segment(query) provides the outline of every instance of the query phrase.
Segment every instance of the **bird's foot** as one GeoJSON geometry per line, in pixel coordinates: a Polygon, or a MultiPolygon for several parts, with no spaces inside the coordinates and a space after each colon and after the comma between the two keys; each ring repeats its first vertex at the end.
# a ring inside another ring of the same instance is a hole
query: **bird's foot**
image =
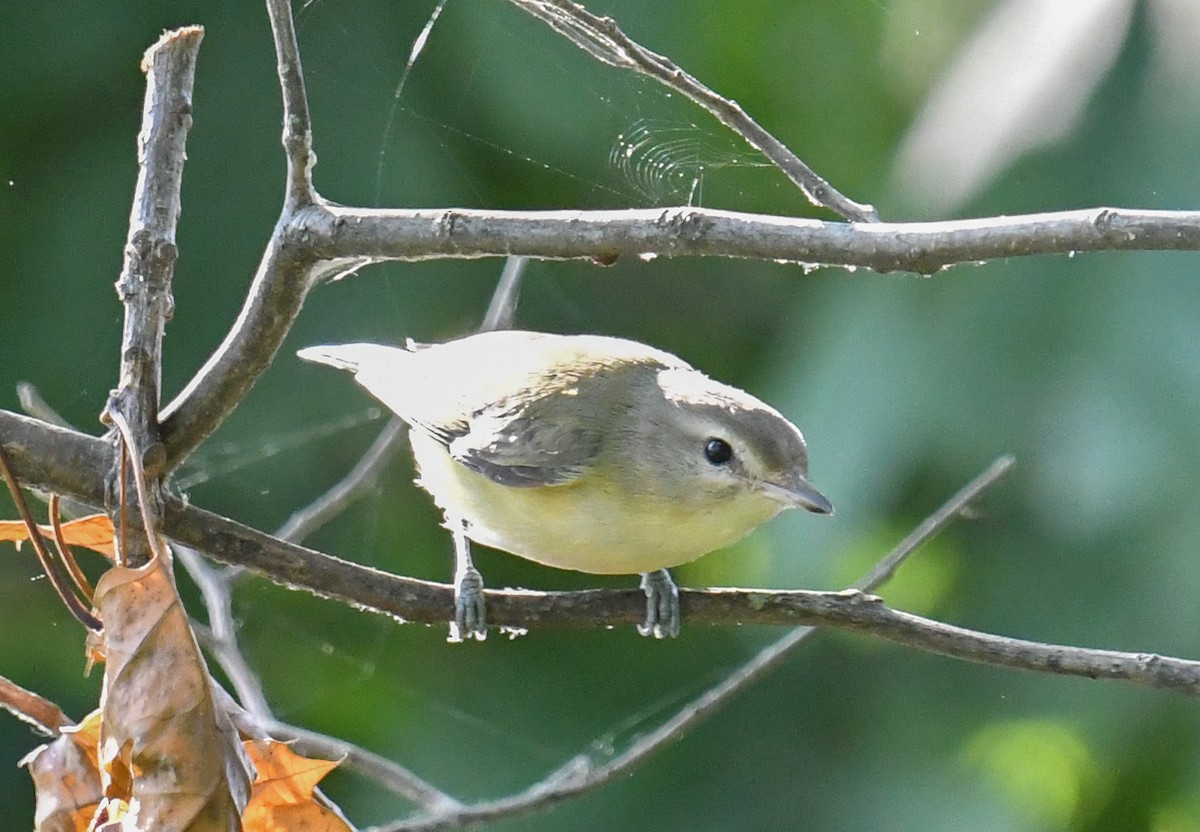
{"type": "Polygon", "coordinates": [[[486,609],[483,591],[484,587],[482,576],[472,565],[455,576],[455,617],[450,626],[449,642],[460,642],[473,638],[480,641],[485,640],[487,635],[486,609]]]}
{"type": "Polygon", "coordinates": [[[666,569],[642,574],[641,587],[647,596],[647,613],[644,623],[638,626],[639,633],[644,636],[652,635],[658,639],[678,636],[680,629],[679,590],[666,569]]]}

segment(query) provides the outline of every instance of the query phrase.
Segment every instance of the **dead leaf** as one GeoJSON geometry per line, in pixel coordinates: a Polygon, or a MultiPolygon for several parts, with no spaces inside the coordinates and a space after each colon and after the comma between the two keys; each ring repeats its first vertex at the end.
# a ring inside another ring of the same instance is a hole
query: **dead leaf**
{"type": "MultiPolygon", "coordinates": [[[[115,532],[110,518],[104,514],[95,514],[62,523],[64,539],[68,545],[84,547],[99,552],[110,559],[114,559],[114,542],[115,532]]],[[[12,541],[18,546],[29,538],[28,529],[23,521],[0,521],[0,541],[12,541]]],[[[47,540],[53,540],[54,534],[52,527],[39,525],[39,529],[47,540]]]]}
{"type": "Polygon", "coordinates": [[[338,763],[299,756],[284,743],[264,740],[245,742],[245,749],[254,766],[256,774],[250,799],[243,816],[245,832],[353,832],[353,828],[315,790],[318,783],[338,763]]]}
{"type": "Polygon", "coordinates": [[[100,713],[96,710],[77,726],[63,728],[59,737],[52,742],[36,748],[20,762],[28,768],[36,791],[35,832],[85,832],[103,799],[97,754],[100,713]]]}
{"type": "Polygon", "coordinates": [[[136,811],[138,828],[167,832],[178,830],[226,832],[240,828],[238,817],[249,796],[249,775],[241,746],[225,712],[215,705],[212,683],[167,568],[157,559],[141,569],[113,567],[99,580],[94,602],[104,621],[105,676],[101,696],[102,723],[100,744],[101,776],[107,798],[123,801],[136,811]]]}

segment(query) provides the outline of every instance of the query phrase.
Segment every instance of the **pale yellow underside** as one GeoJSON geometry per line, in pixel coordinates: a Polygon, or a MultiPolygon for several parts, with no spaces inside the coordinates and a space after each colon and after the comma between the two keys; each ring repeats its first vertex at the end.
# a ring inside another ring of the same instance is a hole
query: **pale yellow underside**
{"type": "Polygon", "coordinates": [[[695,495],[673,503],[627,492],[595,468],[567,485],[524,488],[501,485],[453,460],[443,445],[415,428],[410,439],[420,471],[420,484],[443,510],[470,523],[468,535],[475,541],[553,567],[598,574],[633,574],[676,566],[734,542],[783,509],[780,503],[751,490],[732,499],[706,501],[695,495]]]}

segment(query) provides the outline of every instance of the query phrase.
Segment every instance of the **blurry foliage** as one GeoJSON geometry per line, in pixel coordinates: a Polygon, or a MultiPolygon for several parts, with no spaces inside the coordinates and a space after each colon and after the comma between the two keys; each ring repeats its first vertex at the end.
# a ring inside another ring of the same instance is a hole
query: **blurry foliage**
{"type": "MultiPolygon", "coordinates": [[[[1026,638],[1200,656],[1200,418],[1197,255],[1157,253],[1018,260],[957,268],[928,280],[725,260],[532,264],[518,318],[522,327],[628,335],[664,348],[771,401],[806,429],[816,482],[838,505],[834,519],[784,516],[735,549],[678,571],[681,582],[836,588],[998,454],[1015,452],[1019,467],[883,596],[953,622],[1026,638]]],[[[844,635],[820,635],[780,672],[629,778],[540,816],[498,824],[496,828],[1193,829],[1200,798],[1196,704],[1165,693],[970,666],[844,635]]],[[[283,166],[273,57],[265,11],[258,3],[68,3],[23,6],[0,26],[0,251],[5,305],[0,406],[17,409],[14,383],[28,379],[76,425],[91,427],[115,378],[121,310],[113,294],[136,172],[134,144],[143,90],[138,58],[163,28],[198,22],[208,29],[199,63],[164,385],[168,396],[179,390],[232,323],[278,209],[283,166]]],[[[713,121],[647,83],[596,64],[500,0],[451,0],[399,100],[392,98],[411,45],[433,3],[318,0],[296,6],[314,118],[320,191],[331,200],[362,204],[531,208],[647,206],[647,194],[607,161],[621,133],[649,119],[724,141],[713,121]]],[[[650,643],[629,632],[550,632],[451,648],[440,629],[403,626],[251,579],[235,599],[245,645],[282,717],[359,741],[466,797],[493,796],[524,785],[592,743],[601,756],[713,682],[774,633],[691,628],[674,644],[650,643]]],[[[890,188],[892,155],[926,92],[990,4],[897,0],[646,3],[611,0],[591,6],[742,105],[839,187],[899,220],[923,212],[890,188]]],[[[499,260],[380,265],[315,292],[275,365],[189,468],[194,502],[268,530],[345,473],[381,423],[326,430],[373,405],[346,380],[295,361],[292,348],[323,341],[451,338],[477,325],[500,267],[499,260]]],[[[1075,130],[1059,144],[1017,161],[961,214],[981,215],[1116,203],[1146,208],[1195,207],[1200,189],[1198,80],[1167,71],[1145,8],[1075,130]]],[[[97,679],[82,680],[82,634],[55,604],[27,554],[0,549],[0,671],[81,716],[95,704],[97,679]]],[[[448,578],[450,544],[403,461],[378,490],[310,542],[330,552],[407,574],[448,578]]],[[[767,212],[811,212],[783,178],[756,166],[704,170],[702,204],[767,212]]],[[[0,799],[12,818],[31,818],[31,785],[13,764],[36,740],[12,719],[0,721],[0,799]]],[[[477,560],[491,586],[581,587],[632,583],[547,570],[484,551],[477,560]]],[[[327,787],[363,823],[394,816],[394,800],[337,773],[327,787]]]]}
{"type": "Polygon", "coordinates": [[[964,748],[964,760],[972,767],[983,771],[1018,810],[1027,813],[1036,823],[1052,828],[1062,828],[1081,812],[1089,791],[1095,788],[1096,764],[1089,750],[1078,734],[1061,722],[1046,720],[1028,720],[1015,722],[984,725],[964,748]]]}

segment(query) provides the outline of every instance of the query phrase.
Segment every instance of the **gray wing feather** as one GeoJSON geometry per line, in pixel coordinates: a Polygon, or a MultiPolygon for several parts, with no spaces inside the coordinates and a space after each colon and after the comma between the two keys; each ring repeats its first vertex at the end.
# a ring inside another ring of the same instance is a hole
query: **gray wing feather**
{"type": "Polygon", "coordinates": [[[536,402],[519,414],[487,413],[478,414],[471,420],[469,431],[449,442],[448,449],[455,460],[502,485],[514,487],[532,487],[562,485],[572,481],[582,474],[597,455],[599,448],[598,435],[584,427],[553,422],[538,416],[536,402]]]}
{"type": "Polygon", "coordinates": [[[613,400],[599,389],[617,372],[629,368],[689,368],[676,357],[633,342],[599,336],[562,336],[499,330],[431,347],[410,341],[406,349],[363,344],[311,347],[300,352],[301,357],[355,372],[358,382],[413,427],[445,445],[455,460],[505,486],[526,487],[562,485],[577,479],[601,453],[601,433],[595,428],[599,403],[613,400]],[[579,379],[588,378],[587,390],[580,391],[579,379]],[[572,396],[569,406],[562,400],[561,396],[572,396]],[[564,410],[572,416],[564,421],[564,410]]]}

